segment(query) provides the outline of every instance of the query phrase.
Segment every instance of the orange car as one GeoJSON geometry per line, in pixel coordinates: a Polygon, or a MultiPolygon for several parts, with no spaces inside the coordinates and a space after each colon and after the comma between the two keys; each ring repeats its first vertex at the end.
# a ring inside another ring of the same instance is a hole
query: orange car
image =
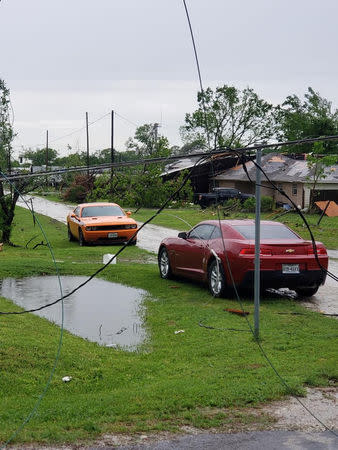
{"type": "MultiPolygon", "coordinates": [[[[77,206],[67,217],[68,237],[69,241],[78,240],[81,247],[88,242],[98,242],[123,243],[128,241],[134,234],[137,230],[137,224],[134,220],[130,218],[131,212],[124,212],[120,206],[114,203],[85,203],[77,206]]],[[[134,238],[129,245],[135,245],[137,241],[136,234],[134,238]]]]}

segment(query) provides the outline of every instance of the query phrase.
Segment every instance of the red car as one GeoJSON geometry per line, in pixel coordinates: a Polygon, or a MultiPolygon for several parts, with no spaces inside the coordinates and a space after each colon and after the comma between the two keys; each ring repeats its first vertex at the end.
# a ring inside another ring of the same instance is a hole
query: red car
{"type": "MultiPolygon", "coordinates": [[[[173,274],[201,281],[208,283],[210,291],[214,297],[221,297],[233,283],[239,288],[252,288],[254,279],[255,227],[255,220],[211,220],[202,222],[188,232],[180,232],[177,237],[163,239],[160,245],[158,255],[159,270],[162,278],[170,278],[173,274]]],[[[284,224],[271,221],[261,221],[260,258],[261,289],[272,288],[289,288],[294,290],[301,296],[309,297],[316,293],[320,285],[324,284],[326,277],[326,272],[320,268],[314,254],[312,242],[302,238],[284,224]]],[[[328,258],[326,250],[322,243],[316,242],[317,254],[321,265],[325,270],[328,266],[328,258]]]]}

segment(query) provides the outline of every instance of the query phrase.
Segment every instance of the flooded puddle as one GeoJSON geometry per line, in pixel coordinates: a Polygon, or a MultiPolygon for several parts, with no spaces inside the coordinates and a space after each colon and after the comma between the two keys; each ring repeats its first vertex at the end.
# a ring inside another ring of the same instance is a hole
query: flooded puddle
{"type": "MultiPolygon", "coordinates": [[[[85,286],[64,300],[64,328],[73,334],[105,346],[115,347],[120,346],[127,350],[133,350],[145,340],[146,333],[142,318],[142,302],[145,291],[98,279],[93,279],[85,286]]],[[[0,296],[11,300],[18,305],[26,309],[36,308],[51,302],[60,297],[59,282],[57,276],[44,276],[19,279],[9,278],[0,281],[0,296]]],[[[57,325],[61,325],[62,319],[62,304],[60,303],[34,313],[49,320],[57,325]]],[[[76,275],[68,277],[61,277],[63,295],[68,293],[88,278],[76,275]]]]}

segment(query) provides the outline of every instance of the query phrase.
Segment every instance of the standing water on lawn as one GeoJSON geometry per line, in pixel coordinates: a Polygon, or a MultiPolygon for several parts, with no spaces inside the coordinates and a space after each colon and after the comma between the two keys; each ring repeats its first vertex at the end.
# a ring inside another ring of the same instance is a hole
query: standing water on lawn
{"type": "MultiPolygon", "coordinates": [[[[137,346],[143,342],[146,336],[146,332],[142,318],[142,302],[145,291],[124,286],[95,278],[64,300],[64,329],[76,335],[102,345],[114,347],[120,346],[127,350],[135,350],[137,346]]],[[[10,299],[15,303],[25,309],[37,308],[52,302],[60,297],[59,279],[55,276],[45,276],[19,279],[7,278],[0,281],[0,296],[10,299]]],[[[62,318],[62,301],[56,304],[36,312],[38,316],[43,317],[56,324],[61,326],[62,318]]],[[[61,277],[63,296],[85,281],[88,277],[78,276],[61,277]]]]}

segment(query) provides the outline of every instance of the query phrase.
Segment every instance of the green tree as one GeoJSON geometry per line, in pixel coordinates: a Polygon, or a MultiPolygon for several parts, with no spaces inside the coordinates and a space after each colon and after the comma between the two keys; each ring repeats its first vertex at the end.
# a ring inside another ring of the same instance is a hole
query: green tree
{"type": "MultiPolygon", "coordinates": [[[[338,110],[332,110],[332,103],[309,87],[307,92],[304,96],[304,101],[295,95],[288,96],[280,108],[279,113],[281,138],[285,140],[295,140],[309,138],[319,137],[338,134],[338,110]]],[[[337,153],[338,145],[337,141],[329,141],[322,144],[324,153],[337,153]]],[[[303,144],[288,148],[290,152],[312,152],[313,148],[312,144],[303,144]]]]}
{"type": "MultiPolygon", "coordinates": [[[[37,166],[44,166],[46,163],[46,159],[47,153],[46,148],[42,149],[37,149],[35,150],[29,149],[25,151],[24,152],[22,156],[32,161],[32,165],[37,166]]],[[[58,155],[57,151],[51,148],[48,148],[48,166],[54,165],[53,164],[56,159],[58,155]]]]}
{"type": "Polygon", "coordinates": [[[222,85],[224,86],[218,87],[214,91],[210,88],[198,93],[198,109],[191,114],[186,114],[185,121],[185,125],[181,129],[181,136],[185,144],[194,142],[204,147],[216,148],[221,147],[227,147],[246,146],[258,141],[262,142],[276,135],[277,128],[276,115],[276,108],[272,105],[262,99],[250,88],[246,88],[242,91],[232,86],[222,85]]]}
{"type": "Polygon", "coordinates": [[[20,195],[26,193],[29,189],[31,185],[30,181],[23,180],[10,183],[4,178],[4,174],[11,166],[11,144],[15,135],[10,118],[10,92],[5,83],[4,80],[0,79],[0,179],[0,194],[0,226],[1,238],[3,243],[10,244],[10,238],[14,216],[16,203],[20,195]]]}
{"type": "Polygon", "coordinates": [[[327,177],[329,168],[338,162],[338,155],[327,154],[323,142],[315,142],[313,145],[313,153],[309,153],[307,156],[307,163],[310,173],[308,177],[308,183],[312,193],[311,198],[311,207],[316,200],[315,191],[318,183],[327,177]]]}
{"type": "Polygon", "coordinates": [[[167,138],[163,136],[158,136],[158,123],[152,124],[145,124],[137,128],[133,139],[129,138],[126,143],[127,149],[135,152],[135,154],[139,157],[165,156],[169,154],[169,143],[167,138]]]}

